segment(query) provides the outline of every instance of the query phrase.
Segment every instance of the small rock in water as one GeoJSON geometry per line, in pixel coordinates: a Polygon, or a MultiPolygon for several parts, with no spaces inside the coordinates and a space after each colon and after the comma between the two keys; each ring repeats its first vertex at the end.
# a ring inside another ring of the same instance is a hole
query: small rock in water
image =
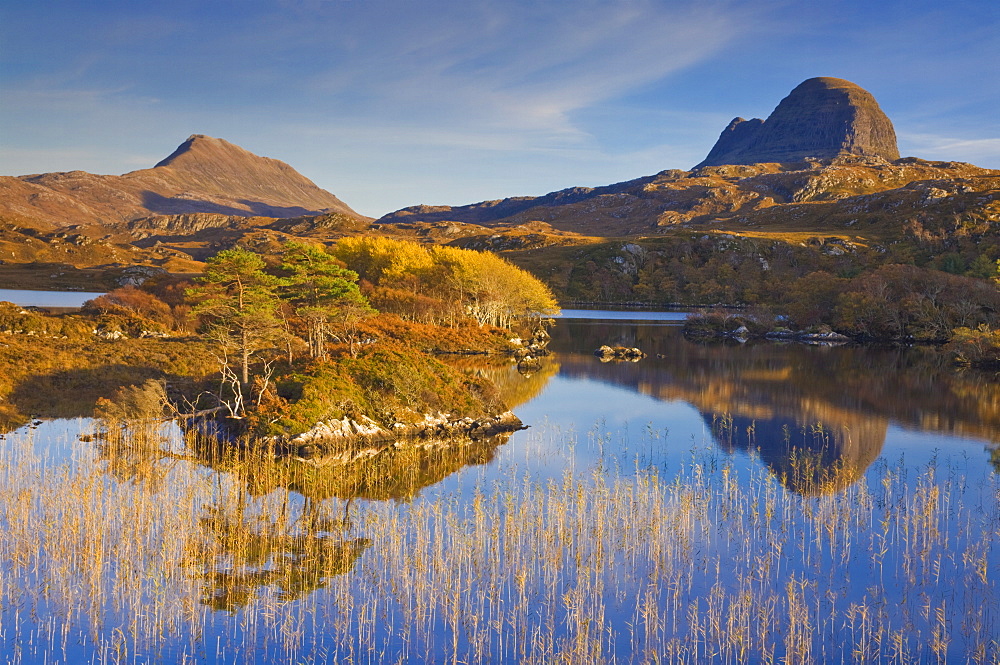
{"type": "Polygon", "coordinates": [[[638,348],[620,346],[612,347],[607,345],[603,345],[593,352],[603,362],[623,360],[635,362],[645,357],[647,355],[638,348]]]}

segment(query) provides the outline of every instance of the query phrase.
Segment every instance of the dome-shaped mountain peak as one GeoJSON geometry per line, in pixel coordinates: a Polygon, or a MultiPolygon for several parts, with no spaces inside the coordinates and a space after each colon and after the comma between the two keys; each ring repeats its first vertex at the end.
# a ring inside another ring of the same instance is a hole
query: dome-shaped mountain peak
{"type": "Polygon", "coordinates": [[[879,106],[873,95],[853,82],[833,77],[814,77],[800,83],[778,105],[766,120],[736,118],[725,129],[705,160],[696,167],[730,164],[748,164],[772,162],[796,162],[808,159],[831,159],[844,155],[879,157],[891,161],[899,158],[895,132],[891,122],[879,106]]]}

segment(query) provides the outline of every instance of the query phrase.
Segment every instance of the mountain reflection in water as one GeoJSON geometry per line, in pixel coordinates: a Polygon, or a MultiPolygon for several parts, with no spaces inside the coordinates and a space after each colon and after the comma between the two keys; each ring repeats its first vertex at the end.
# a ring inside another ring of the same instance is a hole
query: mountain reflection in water
{"type": "Polygon", "coordinates": [[[811,495],[838,491],[857,481],[881,453],[888,423],[884,420],[846,417],[842,420],[814,421],[808,425],[799,420],[776,418],[759,420],[744,416],[710,416],[703,414],[717,444],[728,452],[739,451],[758,455],[786,488],[800,494],[811,495]]]}
{"type": "Polygon", "coordinates": [[[600,381],[666,402],[680,401],[692,405],[701,415],[717,445],[726,452],[741,451],[757,455],[790,490],[808,494],[841,489],[856,481],[881,453],[890,423],[912,430],[1000,442],[1000,388],[988,374],[957,370],[947,355],[937,348],[827,347],[793,343],[694,341],[685,338],[677,325],[640,322],[561,320],[551,331],[560,376],[600,381]],[[648,357],[636,363],[601,363],[592,352],[603,344],[641,348],[648,357]]]}

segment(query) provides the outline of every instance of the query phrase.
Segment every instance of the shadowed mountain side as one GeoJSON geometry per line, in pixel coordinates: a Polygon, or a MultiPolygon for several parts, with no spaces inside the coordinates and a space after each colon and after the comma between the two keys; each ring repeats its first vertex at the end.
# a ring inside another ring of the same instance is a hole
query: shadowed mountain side
{"type": "Polygon", "coordinates": [[[575,187],[557,191],[538,197],[514,197],[454,207],[419,205],[405,208],[385,215],[377,222],[389,224],[420,221],[425,222],[446,221],[459,222],[490,226],[536,207],[556,207],[574,204],[601,196],[619,194],[644,185],[654,180],[655,176],[650,176],[619,183],[595,188],[583,187],[575,187]]]}
{"type": "Polygon", "coordinates": [[[312,211],[300,206],[280,207],[254,201],[246,200],[237,201],[234,205],[225,205],[208,201],[193,201],[184,197],[168,198],[154,192],[147,191],[142,193],[143,205],[147,210],[158,215],[172,215],[196,213],[208,213],[242,217],[246,218],[250,216],[274,218],[295,217],[309,214],[312,211]]]}
{"type": "Polygon", "coordinates": [[[798,162],[808,159],[828,160],[848,155],[880,158],[889,161],[900,159],[892,122],[882,111],[872,94],[847,80],[828,77],[810,78],[800,84],[778,104],[767,120],[735,118],[722,133],[705,160],[694,168],[712,165],[798,162]]]}
{"type": "Polygon", "coordinates": [[[95,225],[112,225],[156,214],[215,213],[249,216],[286,217],[335,212],[359,219],[365,219],[332,194],[322,189],[281,161],[255,155],[223,140],[202,135],[193,135],[168,157],[152,168],[131,172],[120,176],[98,175],[77,171],[0,178],[0,215],[14,222],[41,228],[74,224],[95,225]]]}

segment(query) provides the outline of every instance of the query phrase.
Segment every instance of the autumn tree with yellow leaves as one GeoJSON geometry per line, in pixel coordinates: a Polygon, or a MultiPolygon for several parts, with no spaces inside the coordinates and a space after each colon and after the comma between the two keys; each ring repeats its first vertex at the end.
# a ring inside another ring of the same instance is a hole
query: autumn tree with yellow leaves
{"type": "Polygon", "coordinates": [[[555,299],[547,287],[535,277],[494,254],[445,246],[426,246],[411,242],[380,237],[348,237],[340,240],[330,251],[370,285],[368,290],[375,306],[382,311],[390,311],[411,320],[455,326],[465,316],[471,317],[481,326],[490,325],[510,329],[516,322],[555,314],[559,311],[555,299]]]}

